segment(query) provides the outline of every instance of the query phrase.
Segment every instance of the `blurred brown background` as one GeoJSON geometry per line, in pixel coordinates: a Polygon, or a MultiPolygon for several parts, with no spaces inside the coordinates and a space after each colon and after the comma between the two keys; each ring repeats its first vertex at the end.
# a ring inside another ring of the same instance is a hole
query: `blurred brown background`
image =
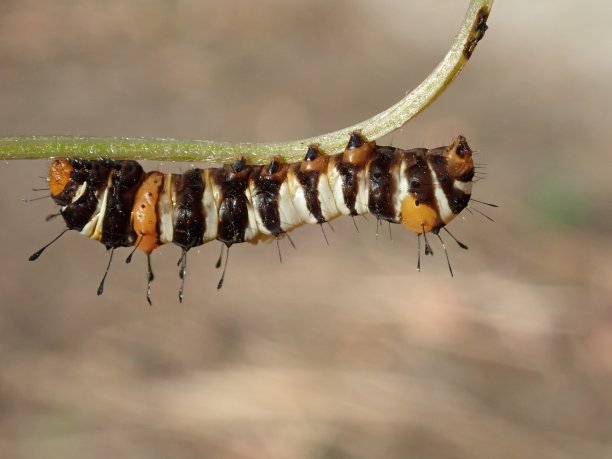
{"type": "MultiPolygon", "coordinates": [[[[40,195],[29,189],[44,186],[47,162],[0,162],[2,241],[0,292],[0,458],[220,458],[224,459],[463,458],[612,458],[612,217],[609,148],[612,65],[611,4],[603,0],[589,2],[588,9],[568,0],[498,0],[489,21],[490,29],[464,72],[438,102],[405,128],[383,140],[398,146],[440,146],[462,132],[488,168],[487,179],[476,184],[474,197],[499,204],[499,210],[480,206],[496,223],[466,212],[450,229],[471,247],[466,253],[447,240],[456,277],[450,278],[440,246],[416,274],[416,236],[395,227],[391,242],[384,230],[376,240],[374,220],[359,220],[360,234],[349,219],[335,221],[328,248],[317,225],[295,231],[296,252],[283,240],[284,263],[279,265],[275,245],[233,246],[224,290],[216,292],[218,243],[190,252],[185,303],[178,304],[177,247],[167,246],[154,254],[153,308],[145,303],[145,257],[138,253],[132,265],[122,263],[127,250],[118,252],[102,298],[95,293],[108,258],[103,246],[70,232],[33,264],[26,258],[63,229],[61,220],[45,223],[44,216],[56,210],[49,199],[26,204],[20,199],[40,195]]],[[[468,1],[294,1],[110,0],[0,1],[0,135],[47,134],[197,138],[234,141],[281,141],[334,130],[364,119],[394,103],[429,73],[446,51],[464,13],[468,1]]],[[[187,164],[148,164],[149,169],[184,170],[187,164]]]]}

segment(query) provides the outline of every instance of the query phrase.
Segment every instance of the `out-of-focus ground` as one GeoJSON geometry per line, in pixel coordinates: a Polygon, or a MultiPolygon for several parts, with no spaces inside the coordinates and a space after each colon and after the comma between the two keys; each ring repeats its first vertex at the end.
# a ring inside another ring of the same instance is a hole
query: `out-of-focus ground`
{"type": "MultiPolygon", "coordinates": [[[[477,205],[497,222],[466,212],[450,229],[471,248],[466,252],[447,240],[455,277],[450,278],[438,241],[421,274],[416,272],[416,237],[394,226],[392,241],[384,230],[376,240],[374,220],[358,220],[359,234],[349,219],[335,221],[327,246],[317,225],[294,232],[295,251],[283,240],[283,265],[279,264],[275,245],[233,246],[224,289],[216,292],[218,243],[190,252],[185,303],[178,304],[177,247],[165,247],[154,255],[153,308],[145,303],[145,257],[139,254],[130,266],[122,262],[128,251],[117,252],[103,297],[95,296],[107,259],[103,246],[72,233],[59,240],[34,264],[26,258],[63,229],[62,221],[43,221],[55,208],[48,199],[26,204],[19,200],[39,195],[30,188],[44,186],[47,162],[0,162],[1,211],[0,306],[0,458],[219,458],[223,459],[466,458],[612,458],[612,210],[610,118],[612,69],[609,1],[592,1],[587,8],[571,1],[496,1],[487,34],[464,72],[441,99],[405,128],[383,140],[398,146],[440,146],[463,132],[488,168],[486,179],[476,184],[474,197],[501,205],[497,210],[477,205]]],[[[309,136],[353,124],[387,107],[420,82],[446,52],[468,1],[247,1],[95,0],[5,1],[0,2],[0,134],[64,134],[174,137],[240,141],[279,141],[309,136]]],[[[148,164],[163,170],[183,170],[190,165],[148,164]]]]}

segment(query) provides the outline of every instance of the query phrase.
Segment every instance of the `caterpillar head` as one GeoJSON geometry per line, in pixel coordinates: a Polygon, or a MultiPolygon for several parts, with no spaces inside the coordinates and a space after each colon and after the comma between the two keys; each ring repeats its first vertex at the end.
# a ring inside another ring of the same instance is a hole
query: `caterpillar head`
{"type": "Polygon", "coordinates": [[[458,136],[450,146],[427,150],[420,150],[414,155],[414,160],[407,169],[409,188],[407,195],[403,198],[401,207],[402,217],[402,224],[418,234],[431,231],[436,232],[451,221],[467,206],[471,196],[472,182],[474,175],[474,165],[472,157],[472,151],[463,136],[458,136]]]}
{"type": "Polygon", "coordinates": [[[85,192],[84,184],[86,184],[94,189],[98,189],[106,183],[109,174],[113,167],[117,167],[119,163],[104,159],[96,160],[66,159],[56,159],[51,163],[48,178],[51,197],[58,204],[64,206],[69,204],[85,192]]]}
{"type": "Polygon", "coordinates": [[[63,159],[53,160],[49,170],[49,184],[51,196],[54,198],[58,198],[66,188],[70,181],[71,175],[74,169],[68,160],[63,159]]]}

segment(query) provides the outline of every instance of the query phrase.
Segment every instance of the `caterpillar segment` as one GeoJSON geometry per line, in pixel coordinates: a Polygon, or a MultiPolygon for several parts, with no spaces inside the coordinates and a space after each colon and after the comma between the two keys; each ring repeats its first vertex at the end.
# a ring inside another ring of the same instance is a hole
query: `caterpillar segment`
{"type": "MultiPolygon", "coordinates": [[[[229,249],[233,244],[283,238],[287,233],[304,224],[323,224],[341,215],[354,216],[372,214],[378,220],[402,225],[418,235],[425,237],[425,254],[433,253],[425,235],[430,232],[436,235],[467,206],[471,196],[474,167],[471,150],[463,136],[458,136],[451,145],[433,149],[417,148],[408,150],[378,145],[354,131],[344,152],[330,156],[311,144],[301,162],[287,163],[274,156],[267,165],[248,165],[244,157],[218,168],[192,169],[181,174],[165,174],[155,171],[146,173],[136,161],[57,159],[51,163],[49,175],[51,197],[60,207],[60,212],[68,228],[101,242],[111,251],[119,247],[135,247],[149,256],[159,246],[172,242],[182,249],[180,274],[184,281],[187,251],[215,239],[221,242],[229,249]]],[[[148,301],[152,276],[149,261],[148,301]]],[[[37,258],[46,246],[32,257],[37,258]]],[[[182,300],[182,285],[179,296],[182,300]]]]}

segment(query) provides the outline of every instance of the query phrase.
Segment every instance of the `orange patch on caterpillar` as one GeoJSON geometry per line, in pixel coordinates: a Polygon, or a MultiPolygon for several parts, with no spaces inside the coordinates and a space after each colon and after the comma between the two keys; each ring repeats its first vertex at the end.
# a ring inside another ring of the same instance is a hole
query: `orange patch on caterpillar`
{"type": "Polygon", "coordinates": [[[149,254],[160,245],[158,236],[157,225],[157,204],[163,182],[164,173],[156,172],[151,172],[139,188],[135,198],[132,210],[132,216],[133,228],[138,237],[138,248],[148,254],[149,254]]]}
{"type": "Polygon", "coordinates": [[[401,207],[402,223],[405,227],[418,234],[431,231],[435,228],[439,226],[439,219],[438,214],[435,209],[425,204],[421,203],[412,195],[408,195],[402,201],[401,207]]]}
{"type": "Polygon", "coordinates": [[[376,146],[376,141],[365,141],[362,145],[356,148],[345,149],[342,156],[342,162],[349,163],[361,167],[365,164],[370,155],[376,146]]]}
{"type": "Polygon", "coordinates": [[[55,197],[62,193],[70,179],[73,168],[69,161],[64,159],[53,161],[50,167],[49,176],[49,184],[51,196],[55,197]]]}
{"type": "Polygon", "coordinates": [[[321,152],[318,145],[310,145],[305,159],[299,163],[299,168],[301,172],[314,171],[321,173],[323,173],[326,171],[329,160],[329,156],[321,152]]]}

